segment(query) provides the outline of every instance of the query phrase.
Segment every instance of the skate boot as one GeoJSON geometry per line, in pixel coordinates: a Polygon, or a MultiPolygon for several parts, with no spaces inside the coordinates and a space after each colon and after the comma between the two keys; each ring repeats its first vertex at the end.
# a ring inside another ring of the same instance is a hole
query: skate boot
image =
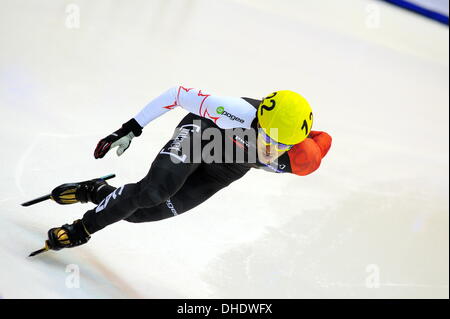
{"type": "Polygon", "coordinates": [[[91,238],[82,221],[83,220],[77,220],[70,224],[66,224],[60,227],[53,228],[48,231],[48,240],[45,241],[45,247],[41,249],[30,254],[30,257],[41,253],[49,250],[53,250],[57,251],[66,248],[70,248],[74,247],[79,246],[88,242],[90,238],[91,238]]]}
{"type": "Polygon", "coordinates": [[[64,205],[69,204],[73,204],[78,202],[85,203],[90,202],[98,204],[95,199],[98,190],[108,184],[104,179],[94,179],[90,180],[77,183],[69,183],[63,184],[53,189],[51,193],[51,197],[56,203],[64,205]]]}
{"type": "Polygon", "coordinates": [[[63,184],[53,189],[52,193],[38,197],[28,201],[21,204],[22,206],[26,207],[51,199],[55,201],[60,204],[72,204],[78,202],[86,203],[86,202],[90,201],[96,204],[98,204],[95,200],[95,196],[100,188],[109,185],[104,181],[113,178],[117,175],[114,174],[109,174],[99,178],[77,183],[71,183],[63,184]]]}

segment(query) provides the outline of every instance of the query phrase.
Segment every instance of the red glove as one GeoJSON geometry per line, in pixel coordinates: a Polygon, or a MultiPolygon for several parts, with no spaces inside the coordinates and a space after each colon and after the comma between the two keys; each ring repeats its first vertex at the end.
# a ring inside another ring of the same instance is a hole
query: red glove
{"type": "Polygon", "coordinates": [[[292,173],[302,176],[307,175],[317,170],[321,163],[322,158],[326,155],[331,146],[332,137],[325,132],[311,131],[307,139],[293,147],[288,153],[291,165],[292,173]]]}

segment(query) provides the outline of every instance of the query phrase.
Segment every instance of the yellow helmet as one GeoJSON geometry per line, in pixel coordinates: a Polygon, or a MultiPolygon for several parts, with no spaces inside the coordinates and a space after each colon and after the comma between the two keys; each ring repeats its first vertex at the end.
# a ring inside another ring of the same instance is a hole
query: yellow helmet
{"type": "Polygon", "coordinates": [[[299,94],[288,90],[283,90],[275,92],[263,99],[258,108],[257,115],[259,123],[265,134],[266,134],[279,143],[291,145],[297,144],[301,142],[307,137],[311,130],[313,122],[313,117],[312,110],[306,99],[299,94]]]}

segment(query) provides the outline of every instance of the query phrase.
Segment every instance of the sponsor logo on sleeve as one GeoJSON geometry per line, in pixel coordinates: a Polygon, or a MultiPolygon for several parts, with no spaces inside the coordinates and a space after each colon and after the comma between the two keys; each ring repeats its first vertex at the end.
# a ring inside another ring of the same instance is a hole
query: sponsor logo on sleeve
{"type": "Polygon", "coordinates": [[[216,110],[217,114],[224,115],[222,116],[227,116],[229,118],[233,121],[237,121],[241,123],[244,123],[244,120],[226,111],[224,107],[222,106],[218,106],[216,110]]]}

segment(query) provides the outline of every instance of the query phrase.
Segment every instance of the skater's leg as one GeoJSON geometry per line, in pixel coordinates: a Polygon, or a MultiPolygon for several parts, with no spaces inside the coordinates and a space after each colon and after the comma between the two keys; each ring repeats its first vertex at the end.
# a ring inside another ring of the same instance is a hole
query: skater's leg
{"type": "Polygon", "coordinates": [[[117,189],[117,187],[107,184],[103,186],[103,187],[96,191],[95,196],[95,203],[99,204],[102,201],[110,194],[117,189]]]}
{"type": "Polygon", "coordinates": [[[164,155],[158,155],[148,174],[144,179],[137,183],[127,184],[115,190],[111,193],[93,210],[88,211],[82,219],[89,233],[91,234],[113,223],[128,217],[139,208],[156,206],[166,201],[181,188],[188,176],[193,173],[199,164],[174,164],[164,155]]]}
{"type": "MultiPolygon", "coordinates": [[[[160,205],[165,202],[176,193],[182,187],[186,180],[200,165],[200,160],[194,157],[202,155],[192,153],[192,141],[195,139],[202,140],[198,137],[194,137],[195,134],[201,134],[201,127],[198,131],[193,129],[191,124],[188,129],[181,129],[182,138],[178,135],[168,142],[155,159],[146,177],[137,183],[127,184],[114,190],[113,192],[106,196],[96,208],[87,212],[84,216],[82,220],[86,227],[87,231],[91,234],[113,223],[128,217],[138,209],[143,208],[149,208],[160,205]],[[177,154],[178,158],[183,158],[187,157],[185,161],[177,161],[172,158],[171,152],[162,152],[174,147],[175,142],[179,152],[177,154]]],[[[192,122],[192,118],[186,117],[180,124],[181,126],[192,122]]],[[[180,128],[176,131],[180,132],[180,128]]]]}
{"type": "Polygon", "coordinates": [[[156,221],[179,215],[197,206],[205,201],[221,189],[227,186],[247,173],[248,169],[243,168],[232,164],[202,164],[194,173],[190,175],[179,191],[169,199],[157,206],[149,208],[141,208],[135,211],[132,215],[124,220],[135,223],[156,221]]]}

